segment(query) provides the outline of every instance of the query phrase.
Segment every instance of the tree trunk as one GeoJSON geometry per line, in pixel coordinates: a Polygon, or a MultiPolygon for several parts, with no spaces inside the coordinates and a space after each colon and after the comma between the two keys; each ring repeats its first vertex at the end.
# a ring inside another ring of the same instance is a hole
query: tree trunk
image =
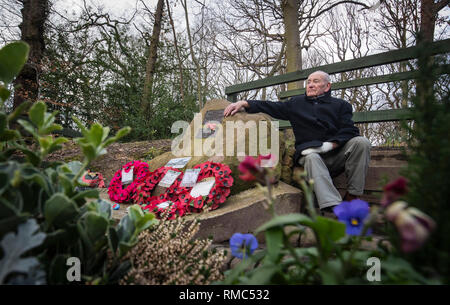
{"type": "MultiPolygon", "coordinates": [[[[299,2],[296,0],[282,0],[282,8],[285,28],[285,32],[284,39],[286,43],[286,51],[287,69],[287,73],[296,71],[302,69],[302,63],[300,43],[299,24],[298,25],[299,11],[299,2]]],[[[288,83],[288,90],[296,89],[300,88],[300,82],[288,83]]]]}
{"type": "MultiPolygon", "coordinates": [[[[437,17],[439,11],[449,4],[450,1],[446,0],[443,0],[436,2],[433,0],[421,0],[421,9],[420,34],[417,41],[417,45],[430,43],[433,42],[434,36],[435,24],[437,17]]],[[[425,103],[427,98],[430,94],[430,89],[431,91],[434,84],[431,77],[427,81],[421,82],[417,82],[416,90],[416,94],[419,96],[422,103],[425,103]]],[[[431,56],[427,61],[427,64],[430,65],[434,62],[431,56]]],[[[423,48],[427,48],[426,44],[423,48]]]]}
{"type": "Polygon", "coordinates": [[[174,44],[179,67],[180,81],[180,92],[182,100],[183,104],[185,99],[184,96],[184,85],[183,70],[182,61],[180,55],[175,28],[173,20],[171,14],[169,2],[170,1],[166,0],[168,13],[169,18],[173,33],[174,40],[174,44]]]}
{"type": "Polygon", "coordinates": [[[152,34],[149,50],[149,56],[147,61],[146,70],[146,77],[144,85],[144,89],[141,107],[145,115],[150,115],[152,110],[152,103],[150,99],[152,95],[152,89],[155,70],[157,58],[157,51],[159,42],[164,4],[164,0],[158,0],[157,6],[155,14],[155,19],[152,34]]]}
{"type": "Polygon", "coordinates": [[[39,98],[39,75],[41,71],[41,62],[45,48],[44,36],[45,24],[48,14],[48,0],[23,0],[23,7],[21,11],[22,15],[22,22],[19,26],[21,33],[21,39],[30,45],[29,59],[22,70],[15,80],[14,84],[16,88],[14,94],[13,107],[14,109],[27,100],[34,102],[39,98]]]}
{"type": "Polygon", "coordinates": [[[189,46],[191,54],[192,59],[196,67],[197,77],[197,96],[199,104],[199,109],[203,109],[202,83],[201,85],[201,67],[198,60],[195,56],[195,54],[193,48],[192,38],[190,30],[188,13],[186,0],[182,0],[181,2],[183,6],[185,14],[186,26],[188,36],[189,46]]]}
{"type": "Polygon", "coordinates": [[[433,40],[435,26],[436,16],[434,12],[434,6],[435,8],[434,0],[421,0],[421,15],[420,34],[419,38],[418,43],[423,42],[432,42],[433,40]]]}

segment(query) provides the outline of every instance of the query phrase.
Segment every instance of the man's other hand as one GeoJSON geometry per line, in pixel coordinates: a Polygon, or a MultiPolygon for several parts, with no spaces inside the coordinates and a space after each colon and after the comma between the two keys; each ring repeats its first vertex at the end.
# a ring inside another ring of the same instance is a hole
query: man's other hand
{"type": "Polygon", "coordinates": [[[231,116],[240,111],[241,111],[245,110],[242,108],[246,107],[245,108],[249,107],[247,101],[242,100],[235,103],[233,103],[226,107],[224,111],[224,117],[231,116]]]}
{"type": "Polygon", "coordinates": [[[306,149],[301,152],[302,155],[307,155],[311,153],[325,153],[337,147],[337,144],[333,142],[324,142],[321,147],[311,148],[306,149]]]}

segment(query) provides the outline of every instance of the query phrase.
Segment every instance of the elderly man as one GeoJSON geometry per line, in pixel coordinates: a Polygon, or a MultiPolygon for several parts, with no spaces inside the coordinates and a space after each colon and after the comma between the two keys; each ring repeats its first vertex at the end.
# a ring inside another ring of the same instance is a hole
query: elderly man
{"type": "Polygon", "coordinates": [[[347,178],[348,190],[343,200],[349,201],[363,194],[366,176],[370,159],[370,142],[365,138],[359,135],[359,131],[352,120],[352,108],[349,103],[341,99],[331,97],[331,83],[330,76],[322,71],[317,71],[309,75],[307,80],[306,95],[301,95],[290,98],[287,102],[275,102],[251,100],[242,100],[228,106],[224,111],[224,116],[234,115],[236,112],[245,110],[249,113],[264,112],[277,119],[290,121],[296,140],[295,144],[296,152],[294,157],[295,163],[304,167],[307,173],[307,179],[314,179],[314,191],[319,207],[324,213],[331,212],[333,207],[341,202],[342,198],[332,182],[332,177],[345,171],[347,178]]]}

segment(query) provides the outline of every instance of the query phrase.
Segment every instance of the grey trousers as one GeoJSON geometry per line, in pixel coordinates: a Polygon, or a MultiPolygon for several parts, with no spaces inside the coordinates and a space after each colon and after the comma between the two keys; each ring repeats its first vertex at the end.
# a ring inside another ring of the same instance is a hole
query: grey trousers
{"type": "Polygon", "coordinates": [[[334,176],[345,171],[347,179],[348,191],[351,195],[359,196],[363,194],[364,186],[370,160],[370,152],[371,144],[365,137],[357,136],[346,142],[342,148],[323,154],[313,153],[304,156],[299,159],[299,164],[304,167],[307,174],[307,179],[314,179],[314,192],[320,209],[333,206],[339,204],[343,199],[333,184],[331,175],[334,176]]]}

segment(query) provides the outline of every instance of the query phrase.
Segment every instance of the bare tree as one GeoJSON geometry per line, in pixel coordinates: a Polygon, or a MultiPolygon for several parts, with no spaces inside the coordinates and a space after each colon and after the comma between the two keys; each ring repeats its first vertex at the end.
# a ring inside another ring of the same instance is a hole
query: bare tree
{"type": "Polygon", "coordinates": [[[183,70],[183,65],[178,44],[178,41],[176,32],[171,12],[170,7],[169,0],[166,0],[167,5],[167,9],[170,22],[173,34],[174,44],[175,49],[179,67],[180,87],[180,92],[183,103],[185,99],[184,94],[183,70]]]}
{"type": "Polygon", "coordinates": [[[202,88],[202,68],[200,64],[194,51],[193,41],[189,19],[187,0],[181,0],[182,5],[185,13],[185,17],[187,33],[187,37],[189,42],[189,47],[191,55],[192,60],[195,65],[196,69],[197,77],[197,97],[200,109],[203,108],[203,99],[204,97],[202,93],[203,89],[202,88]]]}
{"type": "Polygon", "coordinates": [[[30,48],[29,59],[20,73],[17,77],[14,82],[16,89],[14,93],[14,100],[13,104],[14,109],[27,100],[36,101],[39,96],[39,75],[41,71],[41,62],[45,48],[44,35],[44,26],[48,17],[49,5],[48,0],[22,0],[23,7],[21,11],[22,15],[22,21],[19,27],[21,31],[21,39],[29,44],[30,48]]]}
{"type": "MultiPolygon", "coordinates": [[[[146,77],[145,79],[143,95],[141,107],[144,113],[150,116],[152,108],[152,102],[149,100],[152,95],[152,91],[153,81],[155,70],[157,58],[157,53],[161,28],[162,19],[164,4],[164,0],[158,0],[155,16],[154,24],[151,39],[149,50],[149,54],[146,67],[146,77]]],[[[145,5],[144,0],[142,2],[148,11],[148,9],[145,5]]]]}
{"type": "Polygon", "coordinates": [[[432,42],[434,38],[435,25],[439,11],[450,4],[450,0],[442,0],[438,1],[432,0],[421,0],[421,11],[420,34],[420,39],[427,42],[432,42]]]}

